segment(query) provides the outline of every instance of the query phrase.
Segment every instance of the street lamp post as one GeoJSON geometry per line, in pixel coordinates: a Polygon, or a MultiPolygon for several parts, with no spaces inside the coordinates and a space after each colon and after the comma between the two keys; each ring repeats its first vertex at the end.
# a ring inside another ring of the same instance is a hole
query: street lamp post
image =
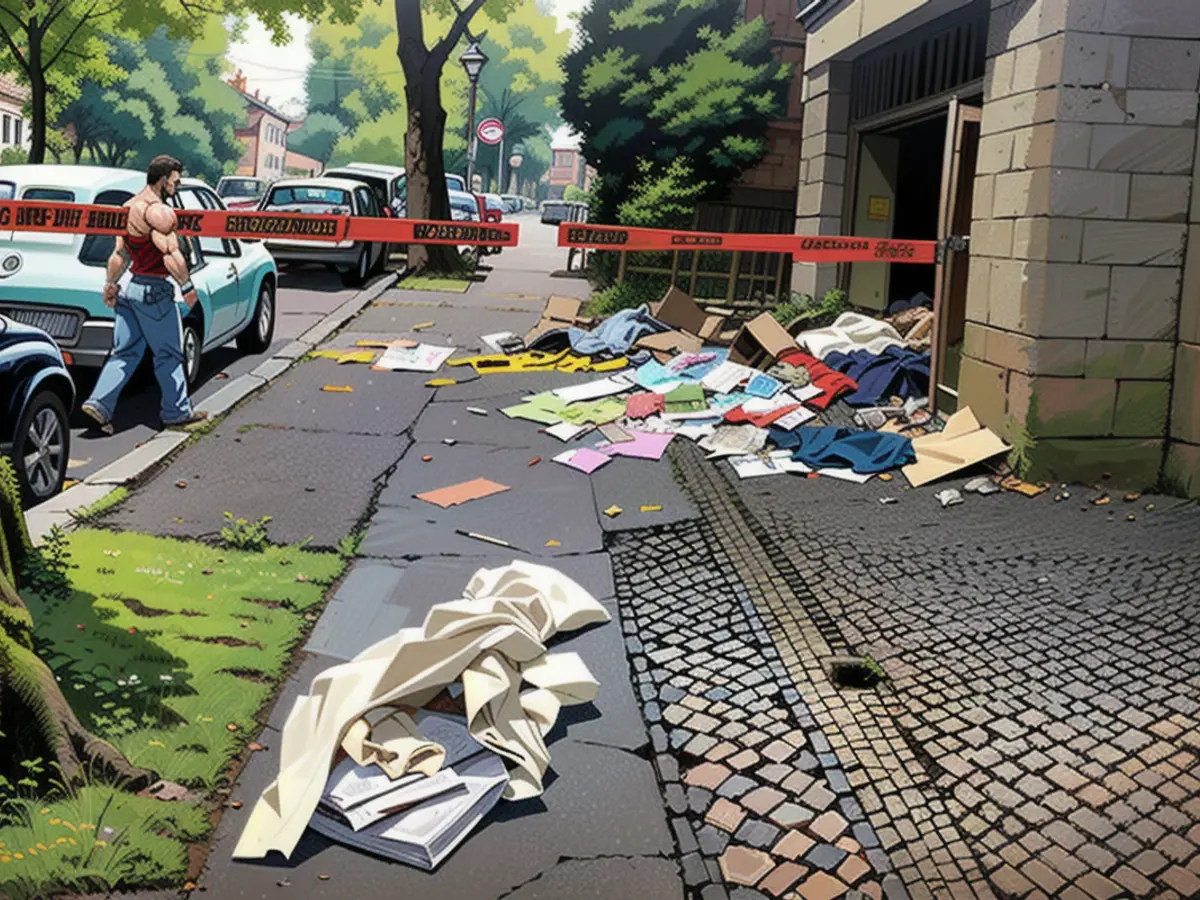
{"type": "Polygon", "coordinates": [[[475,120],[478,82],[481,71],[488,59],[479,46],[479,39],[473,38],[460,57],[460,61],[467,73],[469,80],[469,103],[467,140],[468,144],[466,181],[468,191],[472,190],[477,143],[477,137],[475,133],[475,120]]]}

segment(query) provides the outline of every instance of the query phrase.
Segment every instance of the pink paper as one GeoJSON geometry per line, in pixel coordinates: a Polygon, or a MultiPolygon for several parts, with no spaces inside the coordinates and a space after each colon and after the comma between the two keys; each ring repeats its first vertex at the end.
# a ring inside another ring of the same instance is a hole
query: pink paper
{"type": "Polygon", "coordinates": [[[608,455],[586,447],[567,451],[554,457],[555,461],[581,471],[589,475],[612,460],[608,455]]]}
{"type": "Polygon", "coordinates": [[[633,440],[614,444],[601,448],[603,453],[611,455],[619,455],[638,458],[657,460],[661,458],[674,435],[670,433],[655,433],[632,430],[628,432],[633,436],[633,440]]]}
{"type": "Polygon", "coordinates": [[[657,393],[649,392],[632,395],[626,399],[626,417],[637,419],[643,419],[665,410],[665,396],[657,393]]]}

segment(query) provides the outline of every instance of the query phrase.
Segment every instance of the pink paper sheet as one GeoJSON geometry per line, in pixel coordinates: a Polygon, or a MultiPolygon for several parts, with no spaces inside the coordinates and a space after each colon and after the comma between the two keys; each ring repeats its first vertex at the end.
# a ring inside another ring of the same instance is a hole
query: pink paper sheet
{"type": "Polygon", "coordinates": [[[584,448],[569,450],[552,458],[557,462],[576,469],[589,475],[605,464],[611,461],[611,457],[590,448],[584,448]]]}
{"type": "Polygon", "coordinates": [[[601,448],[602,453],[613,455],[619,455],[645,459],[660,460],[674,435],[670,433],[654,433],[642,431],[630,430],[633,440],[614,444],[601,448]]]}

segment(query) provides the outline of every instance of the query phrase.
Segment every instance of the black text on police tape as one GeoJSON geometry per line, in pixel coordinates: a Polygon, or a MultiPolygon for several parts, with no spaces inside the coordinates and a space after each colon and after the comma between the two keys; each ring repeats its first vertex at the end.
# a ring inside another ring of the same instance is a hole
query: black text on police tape
{"type": "Polygon", "coordinates": [[[298,235],[328,238],[337,238],[340,220],[331,218],[302,217],[294,216],[271,216],[258,214],[253,216],[229,216],[226,221],[226,232],[239,234],[246,233],[266,235],[298,235]]]}
{"type": "Polygon", "coordinates": [[[629,231],[619,229],[601,229],[581,227],[568,229],[567,238],[569,243],[591,244],[598,245],[623,245],[629,241],[629,231]]]}
{"type": "Polygon", "coordinates": [[[509,236],[504,230],[471,225],[454,225],[444,224],[414,223],[414,241],[433,240],[463,242],[501,242],[507,240],[509,236]]]}

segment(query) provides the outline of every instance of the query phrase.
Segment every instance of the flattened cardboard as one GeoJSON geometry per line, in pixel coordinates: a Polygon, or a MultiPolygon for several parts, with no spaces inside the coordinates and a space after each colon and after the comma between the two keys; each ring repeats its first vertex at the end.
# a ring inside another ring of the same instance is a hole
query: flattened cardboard
{"type": "Polygon", "coordinates": [[[559,296],[550,296],[540,319],[535,326],[525,337],[525,344],[529,345],[536,337],[550,330],[591,322],[591,319],[581,319],[580,314],[582,303],[579,299],[575,298],[559,296]]]}
{"type": "Polygon", "coordinates": [[[705,340],[710,340],[717,336],[725,324],[725,317],[707,313],[688,295],[677,287],[672,286],[658,303],[651,305],[650,310],[654,318],[678,330],[705,340]]]}
{"type": "Polygon", "coordinates": [[[1010,449],[995,433],[980,424],[969,408],[964,408],[950,416],[943,431],[926,435],[913,440],[912,445],[917,457],[917,462],[903,467],[903,472],[912,487],[918,487],[945,477],[1006,452],[1010,449]]]}
{"type": "Polygon", "coordinates": [[[510,490],[508,486],[501,485],[484,478],[477,478],[470,481],[452,485],[415,495],[419,499],[446,508],[463,504],[467,502],[510,490]]]}
{"type": "Polygon", "coordinates": [[[785,351],[796,347],[796,341],[770,313],[764,313],[744,324],[732,341],[729,357],[731,361],[759,368],[763,368],[785,351]]]}
{"type": "Polygon", "coordinates": [[[674,330],[648,335],[640,339],[634,344],[635,348],[647,349],[657,353],[674,354],[680,352],[695,353],[701,350],[703,343],[700,337],[680,331],[674,330]]]}

